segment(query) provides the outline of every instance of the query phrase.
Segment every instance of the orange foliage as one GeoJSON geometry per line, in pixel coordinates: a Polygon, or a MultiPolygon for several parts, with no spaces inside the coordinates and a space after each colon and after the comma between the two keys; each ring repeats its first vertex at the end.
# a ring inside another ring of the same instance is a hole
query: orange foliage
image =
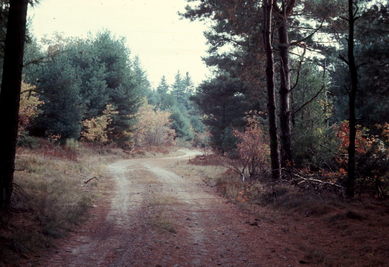
{"type": "MultiPolygon", "coordinates": [[[[361,154],[366,153],[371,144],[368,139],[364,132],[367,130],[361,127],[362,126],[357,126],[356,139],[356,152],[361,154]]],[[[340,140],[340,148],[341,152],[347,153],[347,151],[349,144],[349,125],[348,121],[343,121],[339,126],[338,133],[337,131],[337,136],[340,140]]]]}
{"type": "Polygon", "coordinates": [[[261,129],[257,119],[252,116],[246,117],[247,125],[244,132],[234,130],[233,134],[239,140],[237,146],[237,150],[239,158],[237,162],[241,166],[236,166],[239,170],[243,180],[247,177],[252,177],[256,176],[265,170],[268,166],[269,147],[264,140],[264,136],[261,129]]]}

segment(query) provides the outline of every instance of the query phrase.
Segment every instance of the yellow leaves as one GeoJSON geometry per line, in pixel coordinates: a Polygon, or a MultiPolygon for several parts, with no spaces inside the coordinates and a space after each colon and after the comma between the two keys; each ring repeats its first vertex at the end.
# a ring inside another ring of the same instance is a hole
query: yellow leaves
{"type": "Polygon", "coordinates": [[[103,112],[103,115],[93,118],[82,121],[83,126],[83,130],[81,133],[81,137],[85,140],[90,142],[107,143],[108,141],[108,134],[107,129],[112,120],[112,116],[118,113],[112,105],[108,104],[103,112]]]}
{"type": "Polygon", "coordinates": [[[20,131],[24,131],[33,118],[35,118],[39,113],[39,106],[43,104],[44,102],[39,99],[35,91],[35,86],[30,85],[26,83],[22,82],[20,99],[19,118],[19,127],[20,131]]]}
{"type": "Polygon", "coordinates": [[[166,111],[154,110],[154,107],[146,103],[140,107],[137,116],[138,122],[136,126],[136,131],[134,135],[135,139],[135,144],[139,146],[156,146],[168,144],[173,144],[175,136],[175,131],[170,128],[171,124],[170,117],[171,113],[166,111]]]}

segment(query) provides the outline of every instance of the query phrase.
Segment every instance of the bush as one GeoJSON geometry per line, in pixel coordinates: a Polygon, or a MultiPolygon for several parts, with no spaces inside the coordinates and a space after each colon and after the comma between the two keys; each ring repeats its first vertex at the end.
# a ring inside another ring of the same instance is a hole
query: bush
{"type": "Polygon", "coordinates": [[[82,124],[83,124],[83,130],[81,133],[81,138],[86,141],[91,142],[95,142],[104,144],[108,142],[108,128],[112,120],[113,115],[117,114],[117,112],[112,105],[107,105],[104,111],[103,110],[103,115],[93,118],[84,120],[82,124]]]}
{"type": "Polygon", "coordinates": [[[30,123],[40,112],[39,108],[44,102],[39,99],[35,91],[35,87],[30,85],[23,82],[21,88],[20,102],[19,115],[19,130],[20,132],[24,132],[29,125],[30,123]]]}
{"type": "Polygon", "coordinates": [[[243,182],[247,178],[251,179],[255,177],[259,177],[261,175],[265,175],[268,173],[269,165],[268,159],[270,154],[269,147],[264,140],[264,136],[260,127],[259,123],[257,119],[253,117],[249,117],[245,120],[247,121],[247,125],[243,133],[242,131],[234,130],[233,134],[238,140],[236,147],[236,151],[237,157],[230,162],[231,168],[237,172],[241,175],[243,182]]]}
{"type": "MultiPolygon", "coordinates": [[[[358,126],[357,128],[356,141],[356,169],[357,173],[356,188],[357,192],[361,193],[368,192],[376,197],[383,198],[389,196],[389,157],[388,140],[389,124],[387,123],[381,125],[376,125],[375,131],[382,131],[376,135],[371,134],[369,129],[358,126]]],[[[347,151],[349,143],[349,129],[348,122],[346,121],[339,124],[338,136],[341,141],[339,148],[339,153],[337,160],[342,171],[347,169],[348,156],[347,151]]]]}
{"type": "Polygon", "coordinates": [[[146,103],[139,110],[138,115],[137,113],[138,122],[136,125],[136,130],[134,134],[134,138],[135,146],[153,146],[170,145],[174,143],[175,131],[171,127],[171,121],[169,118],[171,114],[169,112],[165,111],[154,110],[152,106],[146,103]]]}
{"type": "Polygon", "coordinates": [[[33,137],[29,135],[24,131],[23,132],[19,132],[19,135],[17,141],[17,146],[26,148],[35,149],[39,147],[40,143],[39,144],[39,139],[35,137],[33,137]]]}

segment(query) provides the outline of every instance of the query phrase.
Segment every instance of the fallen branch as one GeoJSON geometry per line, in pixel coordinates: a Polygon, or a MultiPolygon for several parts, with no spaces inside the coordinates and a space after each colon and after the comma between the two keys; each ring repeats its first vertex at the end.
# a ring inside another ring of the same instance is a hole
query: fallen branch
{"type": "Polygon", "coordinates": [[[91,178],[85,181],[84,180],[84,184],[87,184],[94,179],[98,180],[99,179],[95,176],[91,178]]]}
{"type": "Polygon", "coordinates": [[[318,179],[312,178],[306,178],[301,176],[297,174],[293,174],[301,180],[296,184],[299,185],[305,182],[312,182],[317,183],[323,185],[328,185],[336,187],[340,189],[343,189],[343,186],[340,185],[335,183],[324,181],[318,179]]]}

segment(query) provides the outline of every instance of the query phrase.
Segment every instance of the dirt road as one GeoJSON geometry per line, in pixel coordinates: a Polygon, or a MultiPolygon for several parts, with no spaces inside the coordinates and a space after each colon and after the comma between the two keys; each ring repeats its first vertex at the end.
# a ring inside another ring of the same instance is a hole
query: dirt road
{"type": "Polygon", "coordinates": [[[185,161],[199,153],[195,151],[181,150],[182,156],[159,158],[122,160],[109,165],[108,171],[112,179],[103,199],[92,211],[92,217],[67,239],[60,243],[57,250],[39,265],[54,266],[220,266],[291,266],[298,262],[296,252],[278,249],[285,248],[281,237],[282,233],[273,232],[268,226],[271,222],[260,221],[243,214],[234,206],[215,194],[211,189],[202,184],[200,176],[196,179],[179,176],[172,168],[172,163],[185,161]]]}

